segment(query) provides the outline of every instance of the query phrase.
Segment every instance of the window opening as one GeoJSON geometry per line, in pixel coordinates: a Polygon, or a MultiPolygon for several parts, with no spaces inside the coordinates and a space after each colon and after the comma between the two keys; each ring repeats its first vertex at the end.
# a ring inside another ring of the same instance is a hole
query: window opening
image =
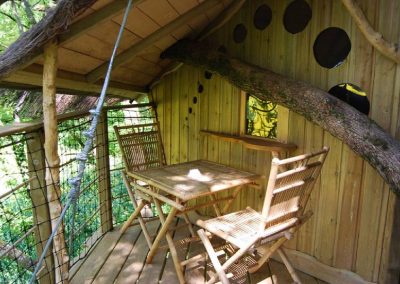
{"type": "Polygon", "coordinates": [[[246,113],[245,134],[260,137],[276,139],[277,137],[277,132],[278,116],[277,105],[273,103],[268,101],[262,100],[250,94],[246,94],[246,113]]]}

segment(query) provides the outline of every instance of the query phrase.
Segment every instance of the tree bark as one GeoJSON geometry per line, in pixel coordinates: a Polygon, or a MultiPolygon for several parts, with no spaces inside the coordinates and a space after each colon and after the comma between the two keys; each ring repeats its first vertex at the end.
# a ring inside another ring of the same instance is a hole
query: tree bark
{"type": "MultiPolygon", "coordinates": [[[[53,231],[62,210],[62,206],[60,201],[61,195],[61,191],[59,185],[59,171],[60,159],[58,153],[58,137],[56,105],[56,82],[55,84],[57,69],[57,47],[56,43],[52,42],[45,47],[44,58],[43,81],[43,118],[45,138],[44,147],[47,165],[46,172],[46,181],[49,206],[52,227],[53,231]]],[[[59,228],[53,241],[54,245],[53,248],[55,256],[57,272],[55,276],[62,279],[56,279],[56,282],[68,283],[69,260],[66,248],[63,225],[63,223],[59,228]]]]}
{"type": "Polygon", "coordinates": [[[291,79],[273,72],[228,56],[219,52],[215,51],[214,47],[207,44],[187,40],[178,42],[163,53],[161,58],[168,58],[198,67],[204,68],[220,75],[234,85],[249,93],[254,95],[261,99],[268,100],[286,107],[320,126],[345,143],[354,151],[374,167],[397,195],[400,195],[400,143],[372,120],[349,105],[323,91],[304,82],[291,79]]]}
{"type": "Polygon", "coordinates": [[[400,52],[398,43],[395,44],[387,41],[383,38],[383,35],[378,32],[376,32],[369,22],[361,9],[354,0],[342,0],[343,5],[345,6],[357,25],[360,30],[368,41],[379,51],[384,55],[394,61],[398,64],[400,64],[400,52]]]}

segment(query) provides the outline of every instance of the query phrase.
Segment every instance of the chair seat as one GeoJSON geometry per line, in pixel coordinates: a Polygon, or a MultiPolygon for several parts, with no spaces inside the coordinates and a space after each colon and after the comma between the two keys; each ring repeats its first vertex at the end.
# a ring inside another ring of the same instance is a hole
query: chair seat
{"type": "Polygon", "coordinates": [[[267,226],[263,229],[265,223],[264,222],[260,213],[250,208],[244,210],[232,213],[205,221],[199,220],[197,224],[212,233],[228,241],[239,248],[242,248],[249,244],[249,242],[254,242],[255,240],[269,237],[288,229],[296,225],[299,219],[294,217],[274,225],[267,226]]]}

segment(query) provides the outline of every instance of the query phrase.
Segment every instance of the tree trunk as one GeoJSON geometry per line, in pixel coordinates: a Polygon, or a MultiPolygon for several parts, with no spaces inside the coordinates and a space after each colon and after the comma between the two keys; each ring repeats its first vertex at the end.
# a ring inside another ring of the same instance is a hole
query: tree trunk
{"type": "Polygon", "coordinates": [[[220,75],[234,85],[249,93],[254,95],[261,99],[268,100],[286,107],[318,125],[348,145],[356,153],[369,162],[371,166],[375,168],[396,194],[400,196],[400,143],[368,117],[347,104],[339,100],[322,90],[300,81],[294,80],[265,69],[238,60],[216,51],[213,47],[206,44],[187,40],[176,43],[162,54],[162,58],[168,58],[199,67],[207,69],[220,75]]]}
{"type": "MultiPolygon", "coordinates": [[[[44,147],[47,165],[46,174],[46,181],[49,206],[52,228],[54,229],[62,210],[62,206],[60,201],[61,195],[61,191],[59,185],[59,171],[60,159],[58,155],[58,132],[57,125],[56,102],[56,86],[55,82],[57,70],[57,45],[54,43],[49,43],[45,49],[44,56],[43,83],[43,116],[45,139],[44,147]]],[[[53,242],[54,244],[53,248],[56,262],[56,276],[62,279],[56,279],[56,282],[68,283],[69,260],[66,248],[63,225],[61,225],[58,230],[53,242]]]]}

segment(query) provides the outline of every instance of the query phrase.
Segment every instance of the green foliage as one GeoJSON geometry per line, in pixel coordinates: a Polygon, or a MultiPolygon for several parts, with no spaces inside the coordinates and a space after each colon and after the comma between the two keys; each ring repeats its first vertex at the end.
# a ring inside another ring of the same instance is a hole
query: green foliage
{"type": "Polygon", "coordinates": [[[247,95],[246,104],[246,134],[256,136],[268,138],[277,138],[277,133],[278,113],[276,109],[276,105],[268,101],[264,101],[250,95],[247,95]]]}
{"type": "Polygon", "coordinates": [[[0,120],[2,124],[6,124],[10,123],[14,120],[13,113],[13,109],[9,107],[0,105],[0,120]]]}
{"type": "Polygon", "coordinates": [[[4,51],[8,46],[18,38],[21,33],[27,30],[44,16],[46,11],[49,7],[54,5],[53,1],[49,0],[38,0],[16,1],[12,1],[10,0],[0,5],[0,52],[4,51]]]}
{"type": "MultiPolygon", "coordinates": [[[[98,185],[101,178],[98,174],[96,156],[97,146],[95,145],[89,156],[81,185],[81,191],[75,212],[71,206],[64,221],[67,245],[71,261],[76,261],[92,247],[86,242],[93,236],[101,237],[96,234],[101,226],[100,218],[98,185]],[[75,221],[73,225],[71,221],[74,215],[75,221]]],[[[109,111],[108,119],[109,141],[109,156],[111,171],[112,200],[114,224],[120,224],[128,218],[133,209],[129,197],[123,184],[120,171],[123,167],[120,150],[118,146],[113,128],[114,125],[125,125],[152,122],[154,118],[149,108],[137,111],[123,109],[109,111]]],[[[60,187],[62,191],[61,199],[63,204],[71,188],[68,181],[77,175],[79,162],[75,159],[76,154],[80,152],[86,139],[82,132],[88,129],[91,120],[88,116],[66,121],[59,124],[59,154],[61,159],[60,174],[60,187]]],[[[32,204],[29,195],[29,184],[22,187],[7,197],[0,199],[0,241],[9,244],[13,243],[26,233],[33,225],[32,204]]],[[[9,191],[19,185],[30,177],[27,164],[27,155],[26,142],[23,135],[14,135],[0,139],[0,195],[6,191],[9,191]]],[[[19,265],[16,261],[3,256],[0,260],[0,283],[26,283],[32,273],[19,265]]],[[[34,235],[30,234],[28,238],[19,243],[16,247],[33,260],[37,259],[34,235]]],[[[169,208],[163,208],[166,212],[169,208]]]]}

